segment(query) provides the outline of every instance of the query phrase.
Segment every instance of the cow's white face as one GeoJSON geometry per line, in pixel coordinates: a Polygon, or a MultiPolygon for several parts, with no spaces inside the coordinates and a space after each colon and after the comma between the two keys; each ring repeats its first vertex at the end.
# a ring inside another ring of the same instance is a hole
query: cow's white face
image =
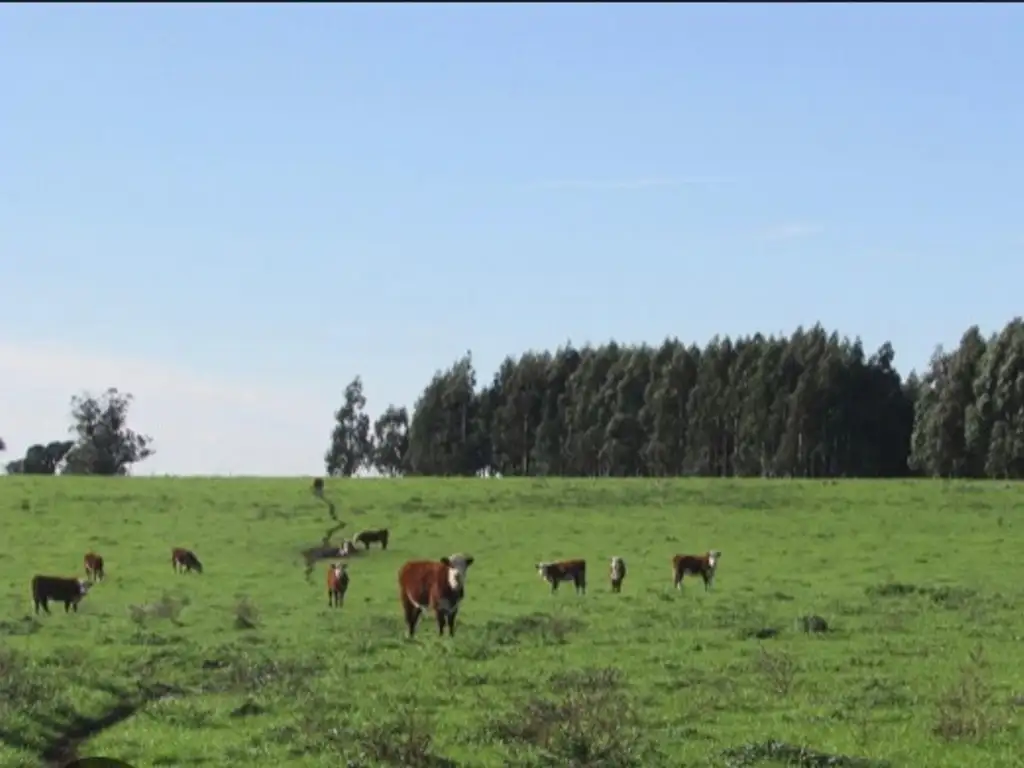
{"type": "Polygon", "coordinates": [[[79,579],[78,581],[81,594],[84,595],[88,592],[92,585],[90,582],[84,579],[79,579]]]}
{"type": "Polygon", "coordinates": [[[546,580],[548,575],[548,563],[537,563],[535,566],[537,570],[538,574],[541,578],[546,580]]]}
{"type": "Polygon", "coordinates": [[[464,589],[465,579],[463,572],[456,567],[453,566],[448,568],[447,579],[449,587],[455,592],[459,592],[464,589]]]}
{"type": "Polygon", "coordinates": [[[473,564],[474,560],[472,556],[461,554],[453,554],[448,559],[450,568],[458,571],[460,575],[460,583],[464,585],[468,569],[473,564]]]}
{"type": "Polygon", "coordinates": [[[719,551],[711,550],[713,551],[709,551],[708,561],[711,568],[714,569],[717,565],[717,563],[720,558],[722,553],[719,551]]]}

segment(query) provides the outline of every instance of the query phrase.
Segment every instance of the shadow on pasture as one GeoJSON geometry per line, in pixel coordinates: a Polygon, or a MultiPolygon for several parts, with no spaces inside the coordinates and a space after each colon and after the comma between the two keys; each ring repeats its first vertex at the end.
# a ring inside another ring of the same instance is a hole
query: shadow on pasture
{"type": "Polygon", "coordinates": [[[750,766],[770,763],[806,766],[810,768],[829,768],[834,766],[844,768],[889,768],[890,762],[839,754],[832,754],[821,752],[805,746],[790,744],[775,740],[770,740],[765,742],[746,744],[726,750],[722,754],[731,766],[750,766]]]}
{"type": "Polygon", "coordinates": [[[347,560],[360,555],[360,550],[353,550],[346,556],[342,555],[340,546],[331,542],[332,537],[346,525],[342,521],[327,529],[320,544],[301,550],[300,553],[303,559],[305,566],[304,576],[307,581],[311,580],[312,571],[318,562],[338,559],[343,557],[347,560]]]}
{"type": "Polygon", "coordinates": [[[0,741],[10,746],[37,754],[43,766],[59,768],[77,760],[79,751],[87,741],[131,718],[147,705],[183,694],[181,690],[161,683],[156,683],[133,690],[111,684],[94,685],[95,690],[110,696],[115,700],[97,716],[86,716],[62,703],[50,712],[33,716],[35,731],[44,733],[45,741],[41,748],[25,739],[24,728],[8,730],[5,725],[0,725],[0,741]]]}

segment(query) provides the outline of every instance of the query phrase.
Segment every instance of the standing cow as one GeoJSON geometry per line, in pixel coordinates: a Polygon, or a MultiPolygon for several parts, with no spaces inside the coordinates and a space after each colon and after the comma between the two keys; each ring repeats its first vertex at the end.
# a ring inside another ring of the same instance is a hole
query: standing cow
{"type": "Polygon", "coordinates": [[[626,576],[627,571],[625,562],[621,557],[615,556],[611,558],[610,569],[610,579],[612,591],[616,593],[621,592],[622,584],[626,576]]]}
{"type": "Polygon", "coordinates": [[[712,588],[719,560],[722,553],[716,550],[711,550],[702,555],[677,555],[673,557],[672,564],[674,587],[681,590],[684,576],[688,574],[701,576],[706,592],[712,588]]]}
{"type": "Polygon", "coordinates": [[[465,593],[466,572],[475,560],[472,556],[458,555],[451,558],[444,557],[437,561],[409,561],[403,565],[398,574],[401,601],[410,639],[414,636],[416,626],[423,611],[430,609],[435,612],[439,629],[439,634],[443,636],[446,625],[452,638],[459,608],[465,593]]]}
{"type": "Polygon", "coordinates": [[[203,574],[203,566],[195,554],[190,550],[183,548],[174,548],[172,551],[172,568],[177,572],[185,573],[194,571],[200,574],[203,574]]]}
{"type": "Polygon", "coordinates": [[[387,550],[389,539],[389,530],[386,528],[375,530],[366,530],[358,532],[353,538],[354,543],[362,543],[367,551],[370,547],[370,544],[375,542],[380,544],[383,550],[387,550]]]}
{"type": "Polygon", "coordinates": [[[346,564],[333,563],[328,567],[327,577],[328,607],[342,607],[349,584],[350,578],[348,573],[346,564]]]}
{"type": "Polygon", "coordinates": [[[104,565],[104,560],[102,556],[93,552],[90,552],[84,555],[84,569],[87,578],[90,582],[101,581],[105,578],[104,565]]]}
{"type": "Polygon", "coordinates": [[[78,604],[88,592],[92,584],[84,579],[36,575],[31,582],[32,593],[36,615],[42,609],[49,615],[48,601],[52,600],[64,603],[66,613],[73,607],[74,611],[78,612],[78,604]]]}
{"type": "Polygon", "coordinates": [[[540,577],[551,585],[552,594],[557,591],[559,584],[564,581],[570,581],[574,583],[577,594],[586,594],[586,561],[581,559],[575,559],[548,563],[542,562],[535,565],[540,577]]]}

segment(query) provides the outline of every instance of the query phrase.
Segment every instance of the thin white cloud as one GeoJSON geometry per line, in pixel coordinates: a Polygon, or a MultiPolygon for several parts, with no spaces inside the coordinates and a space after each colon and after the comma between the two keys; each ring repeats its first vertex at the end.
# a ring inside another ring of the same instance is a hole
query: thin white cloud
{"type": "Polygon", "coordinates": [[[87,351],[54,344],[34,344],[0,341],[0,435],[8,445],[2,460],[17,458],[33,443],[65,438],[70,422],[70,397],[84,390],[97,395],[112,386],[135,395],[128,426],[155,439],[156,454],[133,469],[135,475],[159,474],[246,475],[292,476],[321,473],[334,405],[306,392],[265,390],[246,382],[215,378],[163,363],[92,355],[87,351]]]}
{"type": "Polygon", "coordinates": [[[735,180],[727,177],[696,176],[676,178],[647,178],[612,180],[560,180],[539,182],[529,185],[536,188],[553,189],[617,190],[634,190],[664,187],[677,187],[693,185],[728,183],[735,180]]]}
{"type": "Polygon", "coordinates": [[[773,242],[799,239],[814,236],[824,231],[821,226],[804,223],[792,223],[771,228],[765,231],[760,234],[760,239],[773,242]]]}

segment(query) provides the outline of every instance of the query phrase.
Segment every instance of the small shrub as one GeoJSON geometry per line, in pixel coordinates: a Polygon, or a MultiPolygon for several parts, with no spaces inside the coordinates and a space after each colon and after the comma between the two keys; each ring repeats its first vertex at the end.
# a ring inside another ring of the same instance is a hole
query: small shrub
{"type": "Polygon", "coordinates": [[[263,656],[242,652],[225,659],[208,659],[201,663],[207,678],[206,691],[252,694],[267,689],[274,689],[283,694],[308,691],[310,679],[320,674],[325,664],[319,659],[284,658],[263,656]]]}
{"type": "Polygon", "coordinates": [[[957,609],[970,605],[975,599],[977,595],[975,590],[956,586],[921,587],[910,584],[893,582],[867,588],[865,591],[868,596],[874,598],[885,598],[919,596],[928,598],[933,604],[952,609],[957,609]]]}
{"type": "Polygon", "coordinates": [[[970,654],[967,662],[962,666],[957,681],[947,689],[939,699],[936,709],[933,733],[944,741],[980,741],[1005,725],[996,711],[993,689],[986,678],[985,670],[987,666],[982,647],[978,645],[970,654]]]}
{"type": "Polygon", "coordinates": [[[802,632],[810,634],[827,633],[831,630],[826,620],[820,616],[814,615],[807,615],[799,618],[797,622],[802,632]]]}
{"type": "Polygon", "coordinates": [[[889,762],[838,754],[830,754],[817,751],[808,747],[790,744],[775,740],[770,740],[765,742],[747,744],[727,750],[723,753],[726,768],[744,768],[761,764],[795,766],[801,768],[889,768],[889,762]]]}
{"type": "Polygon", "coordinates": [[[247,597],[243,596],[237,603],[234,609],[235,616],[234,625],[236,629],[245,630],[255,629],[259,623],[259,611],[255,604],[250,601],[247,597]]]}
{"type": "Polygon", "coordinates": [[[870,597],[902,597],[917,594],[918,589],[915,585],[896,582],[891,582],[866,588],[865,593],[870,597]]]}
{"type": "Polygon", "coordinates": [[[0,647],[0,713],[7,709],[13,712],[29,708],[37,703],[50,700],[55,692],[52,680],[27,658],[12,650],[0,647]]]}
{"type": "Polygon", "coordinates": [[[155,603],[136,605],[130,605],[128,609],[130,618],[139,628],[143,627],[149,618],[166,619],[176,626],[180,626],[180,615],[182,611],[188,604],[188,600],[176,598],[165,592],[155,603]]]}
{"type": "Polygon", "coordinates": [[[382,721],[373,723],[356,735],[355,741],[361,760],[377,765],[393,766],[397,768],[440,768],[444,766],[455,766],[452,762],[436,755],[432,751],[434,724],[430,718],[418,712],[411,706],[405,706],[396,714],[382,721]]]}
{"type": "Polygon", "coordinates": [[[487,728],[489,738],[515,746],[532,748],[543,766],[565,768],[641,768],[659,763],[655,746],[645,737],[632,702],[622,689],[621,673],[614,669],[563,673],[551,680],[563,693],[555,699],[533,698],[522,703],[506,718],[493,720],[487,728]]]}
{"type": "Polygon", "coordinates": [[[566,618],[543,613],[535,613],[508,620],[498,621],[489,621],[484,628],[484,635],[491,646],[507,646],[516,645],[528,640],[535,640],[544,645],[565,645],[570,634],[579,630],[584,625],[578,619],[566,618]]]}
{"type": "Polygon", "coordinates": [[[770,651],[763,645],[759,645],[759,653],[755,665],[756,669],[766,680],[773,691],[780,696],[785,696],[790,692],[795,681],[798,670],[796,662],[790,655],[783,651],[770,651]]]}

